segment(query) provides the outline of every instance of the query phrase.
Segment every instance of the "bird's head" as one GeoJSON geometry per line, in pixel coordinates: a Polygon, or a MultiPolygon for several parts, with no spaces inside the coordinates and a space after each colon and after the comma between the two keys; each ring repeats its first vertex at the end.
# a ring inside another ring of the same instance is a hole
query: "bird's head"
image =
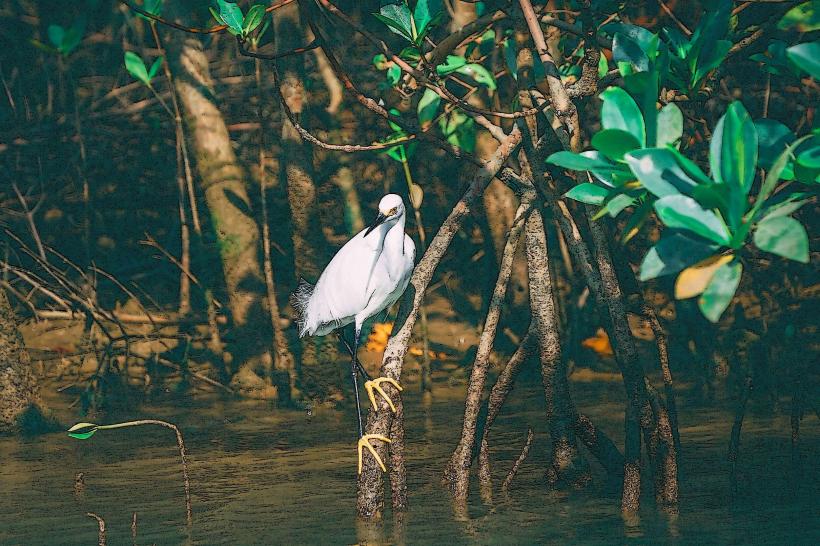
{"type": "Polygon", "coordinates": [[[367,229],[364,235],[365,237],[371,233],[377,227],[382,224],[392,224],[402,217],[405,211],[405,207],[402,199],[399,195],[393,194],[387,194],[381,199],[379,203],[377,216],[367,229]]]}

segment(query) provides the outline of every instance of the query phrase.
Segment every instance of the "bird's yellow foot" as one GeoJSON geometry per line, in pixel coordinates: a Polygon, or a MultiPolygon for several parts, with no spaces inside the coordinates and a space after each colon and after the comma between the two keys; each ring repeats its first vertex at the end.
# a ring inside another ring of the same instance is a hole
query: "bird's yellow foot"
{"type": "Polygon", "coordinates": [[[374,448],[369,442],[371,439],[379,440],[387,443],[391,443],[391,440],[384,436],[379,434],[368,434],[362,436],[358,441],[358,473],[361,474],[362,468],[362,451],[364,447],[371,453],[383,472],[386,472],[386,468],[382,460],[374,448]]]}
{"type": "Polygon", "coordinates": [[[398,391],[402,391],[403,389],[396,380],[386,377],[380,377],[375,379],[365,382],[365,388],[372,405],[376,409],[378,409],[375,398],[374,390],[379,393],[379,395],[385,399],[394,413],[397,412],[394,403],[381,386],[381,383],[387,383],[395,387],[398,391]]]}

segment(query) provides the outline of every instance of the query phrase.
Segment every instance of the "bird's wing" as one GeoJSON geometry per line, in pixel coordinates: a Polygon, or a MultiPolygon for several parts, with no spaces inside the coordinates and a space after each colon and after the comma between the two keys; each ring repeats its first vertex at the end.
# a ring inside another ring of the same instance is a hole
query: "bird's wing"
{"type": "Polygon", "coordinates": [[[366,306],[369,298],[368,283],[378,256],[377,252],[360,241],[358,234],[339,250],[325,269],[318,281],[311,297],[310,310],[320,323],[344,320],[354,315],[366,306]]]}

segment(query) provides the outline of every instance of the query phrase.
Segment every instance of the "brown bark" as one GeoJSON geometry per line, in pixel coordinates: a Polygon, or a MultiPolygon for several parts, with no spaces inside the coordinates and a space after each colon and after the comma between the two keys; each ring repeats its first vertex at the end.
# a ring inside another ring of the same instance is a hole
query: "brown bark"
{"type": "MultiPolygon", "coordinates": [[[[317,280],[326,261],[327,247],[322,231],[317,205],[316,189],[313,177],[313,162],[312,147],[305,145],[300,135],[288,118],[284,117],[282,126],[281,141],[280,172],[286,186],[291,215],[295,274],[313,282],[317,280]]],[[[289,108],[298,119],[307,109],[309,96],[304,84],[305,77],[304,56],[293,55],[276,62],[281,74],[281,93],[289,108]]],[[[298,3],[293,3],[274,11],[274,24],[278,51],[284,52],[305,44],[305,33],[301,26],[298,3]]]]}
{"type": "Polygon", "coordinates": [[[232,342],[229,347],[234,372],[247,363],[250,367],[266,352],[265,343],[270,339],[268,332],[259,333],[258,328],[265,324],[262,299],[266,289],[258,256],[259,230],[250,208],[245,175],[236,158],[225,122],[216,104],[207,58],[199,40],[170,31],[168,41],[171,61],[175,66],[175,83],[193,147],[201,187],[204,194],[220,255],[233,331],[232,342]]]}
{"type": "Polygon", "coordinates": [[[486,375],[504,300],[518,244],[534,195],[531,194],[523,197],[516,215],[516,221],[507,238],[497,279],[491,298],[488,311],[480,338],[468,385],[461,438],[450,459],[445,471],[444,478],[448,483],[452,495],[457,499],[467,499],[469,484],[469,473],[476,436],[476,429],[486,375]]]}
{"type": "MultiPolygon", "coordinates": [[[[412,330],[418,317],[424,294],[436,268],[466,216],[470,214],[478,197],[521,142],[521,133],[517,126],[488,162],[472,174],[472,179],[466,191],[452,209],[414,270],[407,291],[402,300],[393,332],[384,353],[380,374],[400,381],[404,357],[408,349],[412,330]]],[[[357,510],[360,517],[377,519],[382,516],[384,501],[384,485],[381,470],[371,457],[364,460],[363,470],[358,479],[357,510]]],[[[379,412],[372,409],[368,412],[366,429],[369,434],[388,434],[393,421],[393,415],[384,401],[379,401],[379,412]]],[[[381,443],[375,447],[384,461],[387,448],[385,444],[381,443]]],[[[398,410],[402,401],[398,399],[393,401],[398,410]]],[[[391,459],[391,468],[396,461],[391,459]]],[[[391,479],[395,479],[391,471],[391,479]]],[[[404,472],[402,464],[400,471],[404,472]]]]}
{"type": "Polygon", "coordinates": [[[38,384],[31,368],[31,360],[17,325],[17,321],[4,289],[0,288],[0,433],[14,433],[26,428],[30,417],[40,418],[41,410],[38,384]]]}
{"type": "Polygon", "coordinates": [[[534,211],[527,222],[526,235],[527,262],[529,270],[530,302],[533,324],[533,332],[537,339],[541,364],[541,371],[546,403],[546,409],[552,443],[552,462],[547,474],[548,483],[555,485],[559,482],[582,483],[589,481],[590,477],[588,466],[579,453],[574,426],[576,418],[568,384],[566,362],[561,353],[560,336],[557,306],[550,269],[546,236],[541,211],[534,211]]]}

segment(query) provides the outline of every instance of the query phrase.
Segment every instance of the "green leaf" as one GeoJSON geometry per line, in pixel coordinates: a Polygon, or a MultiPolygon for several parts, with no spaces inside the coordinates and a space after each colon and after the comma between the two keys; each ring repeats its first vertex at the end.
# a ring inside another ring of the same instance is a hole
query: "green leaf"
{"type": "Polygon", "coordinates": [[[820,1],[816,0],[812,0],[791,8],[783,17],[778,24],[778,29],[783,30],[795,30],[802,33],[814,31],[820,29],[820,1]]]}
{"type": "Polygon", "coordinates": [[[87,439],[94,435],[97,430],[99,425],[92,423],[81,422],[74,425],[68,430],[68,435],[73,438],[83,440],[87,439]]]}
{"type": "Polygon", "coordinates": [[[233,32],[232,33],[237,34],[241,33],[243,28],[243,16],[241,8],[235,3],[228,2],[227,0],[217,0],[218,11],[221,19],[233,32]]]}
{"type": "Polygon", "coordinates": [[[705,209],[696,201],[692,198],[684,195],[668,195],[657,200],[654,206],[659,218],[667,227],[687,230],[708,239],[723,245],[728,245],[730,240],[730,233],[723,221],[713,212],[705,209]]]}
{"type": "Polygon", "coordinates": [[[720,317],[731,302],[739,284],[742,272],[742,264],[738,259],[724,265],[718,269],[715,273],[706,289],[700,297],[698,303],[699,307],[706,318],[714,323],[718,321],[720,317]]]}
{"type": "Polygon", "coordinates": [[[759,249],[793,260],[803,263],[809,263],[809,245],[807,232],[800,222],[789,216],[776,216],[762,220],[758,225],[753,236],[754,243],[759,249]]]}
{"type": "Polygon", "coordinates": [[[674,154],[669,149],[651,148],[649,149],[636,150],[625,155],[624,158],[637,178],[645,188],[657,197],[663,197],[680,194],[691,195],[696,184],[678,164],[674,154]]]}
{"type": "Polygon", "coordinates": [[[713,178],[718,182],[728,184],[731,190],[731,195],[728,220],[731,226],[738,227],[747,207],[747,196],[754,180],[758,149],[758,139],[754,124],[745,108],[738,100],[729,105],[726,113],[719,120],[713,133],[710,145],[710,164],[713,178]]]}
{"type": "MultiPolygon", "coordinates": [[[[144,0],[143,2],[142,9],[147,12],[153,15],[160,16],[162,9],[163,0],[144,0]]],[[[138,14],[138,16],[144,19],[151,20],[141,14],[138,14]]]]}
{"type": "Polygon", "coordinates": [[[565,197],[587,204],[594,205],[602,205],[609,194],[610,190],[591,183],[583,183],[575,186],[565,193],[565,197]]]}
{"type": "Polygon", "coordinates": [[[647,55],[637,42],[631,38],[621,33],[614,34],[612,50],[613,52],[613,60],[617,63],[622,76],[624,76],[630,73],[621,63],[625,64],[635,72],[645,72],[650,70],[650,61],[647,55]]]}
{"type": "Polygon", "coordinates": [[[818,181],[818,176],[820,176],[820,138],[815,137],[813,146],[799,152],[794,163],[794,173],[797,180],[806,184],[810,184],[818,181]]]}
{"type": "Polygon", "coordinates": [[[714,184],[713,180],[706,175],[698,165],[683,155],[676,148],[670,147],[666,148],[674,155],[677,162],[688,176],[694,180],[699,184],[714,184]]]}
{"type": "Polygon", "coordinates": [[[663,233],[661,240],[649,250],[643,260],[640,267],[640,280],[645,281],[657,277],[676,273],[693,264],[697,263],[715,253],[720,247],[700,238],[694,238],[677,231],[668,231],[663,233]]]}
{"type": "Polygon", "coordinates": [[[783,152],[769,171],[766,176],[759,192],[755,199],[755,203],[751,210],[744,219],[748,225],[757,216],[758,212],[774,190],[785,168],[795,149],[812,136],[807,135],[798,139],[789,145],[783,152]]]}
{"type": "Polygon", "coordinates": [[[443,5],[442,0],[418,0],[415,7],[414,14],[414,18],[418,33],[421,35],[426,30],[428,25],[443,9],[443,5]]]}
{"type": "Polygon", "coordinates": [[[52,44],[55,48],[59,49],[62,44],[63,40],[65,36],[65,29],[61,26],[52,24],[48,26],[47,31],[48,37],[52,44]]]}
{"type": "Polygon", "coordinates": [[[255,4],[250,8],[245,16],[242,28],[243,34],[246,36],[253,32],[263,21],[266,15],[265,6],[260,4],[255,4]]]}
{"type": "Polygon", "coordinates": [[[163,61],[163,56],[159,56],[153,63],[148,71],[148,75],[149,83],[155,77],[158,71],[161,66],[163,61]]]}
{"type": "Polygon", "coordinates": [[[476,134],[475,123],[473,118],[457,110],[453,110],[450,114],[439,119],[439,126],[448,142],[461,148],[468,152],[473,152],[475,148],[476,138],[476,134]]]}
{"type": "Polygon", "coordinates": [[[794,134],[790,129],[780,122],[775,120],[764,118],[755,121],[755,126],[758,137],[758,166],[764,169],[769,170],[773,165],[784,149],[796,138],[794,134]]]}
{"type": "Polygon", "coordinates": [[[623,160],[624,154],[640,147],[640,143],[631,133],[618,129],[605,129],[596,133],[593,137],[591,142],[594,147],[609,158],[615,161],[623,160]]]}
{"type": "Polygon", "coordinates": [[[820,40],[817,41],[805,43],[790,47],[786,51],[788,58],[792,60],[799,68],[807,73],[816,80],[820,80],[820,40]]]}
{"type": "Polygon", "coordinates": [[[403,2],[398,4],[389,4],[382,6],[378,14],[374,13],[373,15],[389,27],[391,31],[412,41],[413,36],[410,11],[407,5],[403,2]]]}
{"type": "Polygon", "coordinates": [[[417,106],[417,111],[419,123],[423,130],[435,117],[441,101],[441,97],[432,89],[426,88],[417,106]]]}
{"type": "Polygon", "coordinates": [[[583,171],[587,170],[598,169],[598,168],[607,170],[614,167],[612,164],[602,158],[593,158],[567,151],[560,151],[552,154],[546,159],[547,163],[571,170],[583,171]]]}
{"type": "Polygon", "coordinates": [[[600,55],[599,60],[597,73],[599,79],[604,77],[608,73],[609,67],[608,62],[605,55],[600,55]]]}
{"type": "Polygon", "coordinates": [[[127,71],[136,79],[146,85],[150,85],[150,80],[147,69],[142,59],[136,54],[133,52],[129,51],[124,53],[124,61],[127,71]]]}
{"type": "Polygon", "coordinates": [[[398,84],[401,78],[401,69],[397,64],[393,64],[388,67],[386,74],[386,78],[388,82],[392,87],[398,84]]]}
{"type": "Polygon", "coordinates": [[[601,121],[603,129],[620,129],[632,134],[643,147],[646,142],[646,134],[643,117],[636,103],[625,90],[618,87],[610,87],[599,95],[603,102],[601,112],[601,121]]]}
{"type": "Polygon", "coordinates": [[[681,59],[685,59],[690,51],[691,45],[689,41],[681,32],[674,28],[670,28],[664,27],[661,31],[665,38],[672,52],[674,52],[677,57],[681,59]]]}
{"type": "Polygon", "coordinates": [[[683,116],[681,110],[673,103],[669,103],[659,111],[657,119],[657,127],[656,146],[659,148],[670,146],[678,147],[683,133],[683,116]]]}
{"type": "Polygon", "coordinates": [[[594,217],[595,220],[606,214],[613,218],[617,217],[618,214],[628,207],[634,204],[636,200],[635,198],[625,193],[618,193],[609,197],[602,208],[594,217]]]}
{"type": "Polygon", "coordinates": [[[648,196],[647,197],[634,213],[630,215],[629,219],[624,227],[620,240],[621,244],[625,244],[634,237],[638,233],[653,209],[654,201],[655,200],[648,196]]]}
{"type": "Polygon", "coordinates": [[[496,89],[496,83],[492,74],[482,65],[475,63],[470,63],[456,70],[457,73],[465,75],[471,78],[480,85],[484,85],[491,91],[496,89]]]}
{"type": "Polygon", "coordinates": [[[712,70],[718,67],[726,57],[733,44],[730,40],[718,40],[715,44],[714,48],[710,50],[711,52],[709,58],[699,57],[690,85],[690,89],[695,90],[698,88],[700,83],[708,74],[712,70]]]}
{"type": "Polygon", "coordinates": [[[436,71],[439,75],[443,76],[449,74],[466,65],[467,63],[466,59],[460,56],[448,55],[445,62],[436,66],[436,71]]]}

